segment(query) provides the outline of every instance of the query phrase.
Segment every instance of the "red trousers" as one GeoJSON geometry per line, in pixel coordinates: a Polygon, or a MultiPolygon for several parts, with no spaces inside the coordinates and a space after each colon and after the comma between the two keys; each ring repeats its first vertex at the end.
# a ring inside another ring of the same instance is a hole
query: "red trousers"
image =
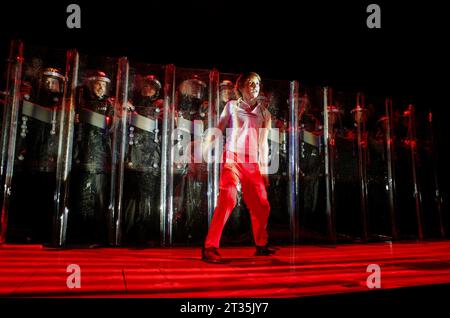
{"type": "MultiPolygon", "coordinates": [[[[267,197],[267,193],[265,184],[257,163],[242,163],[232,159],[233,163],[227,160],[223,166],[220,179],[218,203],[215,209],[205,242],[205,247],[219,247],[221,237],[223,229],[237,202],[237,186],[240,181],[243,198],[249,210],[251,218],[252,228],[255,243],[258,247],[266,245],[268,240],[267,228],[268,219],[270,211],[270,206],[267,197]]],[[[235,159],[237,154],[233,154],[235,159]]]]}

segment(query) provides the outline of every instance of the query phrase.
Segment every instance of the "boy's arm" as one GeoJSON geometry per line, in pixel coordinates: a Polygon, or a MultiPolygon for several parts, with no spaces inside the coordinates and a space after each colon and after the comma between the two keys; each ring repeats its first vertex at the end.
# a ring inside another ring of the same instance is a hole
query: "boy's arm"
{"type": "Polygon", "coordinates": [[[263,176],[265,176],[268,174],[269,154],[268,140],[269,134],[271,127],[271,119],[269,111],[268,114],[267,118],[265,122],[264,128],[261,129],[261,131],[259,143],[259,162],[260,171],[263,176]]]}

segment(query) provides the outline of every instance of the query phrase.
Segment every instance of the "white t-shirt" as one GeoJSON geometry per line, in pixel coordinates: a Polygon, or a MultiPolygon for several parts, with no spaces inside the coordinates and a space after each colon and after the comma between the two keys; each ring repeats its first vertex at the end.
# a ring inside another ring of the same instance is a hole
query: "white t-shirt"
{"type": "MultiPolygon", "coordinates": [[[[258,163],[258,148],[260,135],[263,131],[262,128],[271,128],[268,127],[271,115],[262,99],[257,103],[256,107],[252,110],[250,105],[249,105],[241,99],[237,100],[230,100],[225,106],[220,117],[218,127],[226,133],[226,151],[236,153],[240,155],[248,155],[249,162],[258,163]]],[[[267,143],[267,140],[263,141],[267,143]]]]}

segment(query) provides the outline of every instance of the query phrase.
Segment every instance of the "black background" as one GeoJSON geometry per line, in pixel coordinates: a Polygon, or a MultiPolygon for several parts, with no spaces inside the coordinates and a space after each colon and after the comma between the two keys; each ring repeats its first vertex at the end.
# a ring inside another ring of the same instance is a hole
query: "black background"
{"type": "Polygon", "coordinates": [[[104,55],[125,56],[145,62],[160,64],[173,63],[179,66],[210,69],[214,67],[224,72],[238,73],[251,70],[257,71],[264,77],[284,79],[298,79],[311,84],[332,84],[345,88],[371,90],[384,94],[397,94],[413,99],[445,77],[448,52],[445,9],[437,2],[384,1],[297,1],[293,0],[259,1],[252,0],[206,1],[176,1],[168,0],[134,1],[73,1],[36,1],[32,3],[13,1],[1,4],[2,51],[6,53],[9,40],[18,37],[29,43],[62,48],[77,48],[83,52],[104,55]],[[82,29],[67,29],[66,24],[66,6],[74,2],[81,6],[82,29]],[[368,29],[366,25],[366,7],[373,2],[381,6],[382,29],[368,29]]]}

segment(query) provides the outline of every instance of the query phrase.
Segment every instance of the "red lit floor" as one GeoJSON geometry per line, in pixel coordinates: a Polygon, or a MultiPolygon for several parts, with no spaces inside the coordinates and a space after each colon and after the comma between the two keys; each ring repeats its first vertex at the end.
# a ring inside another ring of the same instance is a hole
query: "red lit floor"
{"type": "Polygon", "coordinates": [[[226,247],[221,249],[226,264],[211,264],[200,261],[200,248],[160,248],[138,249],[116,248],[76,249],[59,250],[43,248],[39,245],[0,245],[0,296],[32,296],[126,297],[188,298],[199,297],[293,297],[367,291],[366,280],[371,273],[366,272],[368,264],[378,264],[381,268],[381,289],[450,283],[450,241],[442,242],[357,244],[332,247],[304,245],[293,247],[282,247],[274,257],[255,257],[253,247],[226,247]],[[69,275],[66,271],[69,264],[78,264],[81,270],[81,288],[68,289],[66,282],[69,275]]]}

